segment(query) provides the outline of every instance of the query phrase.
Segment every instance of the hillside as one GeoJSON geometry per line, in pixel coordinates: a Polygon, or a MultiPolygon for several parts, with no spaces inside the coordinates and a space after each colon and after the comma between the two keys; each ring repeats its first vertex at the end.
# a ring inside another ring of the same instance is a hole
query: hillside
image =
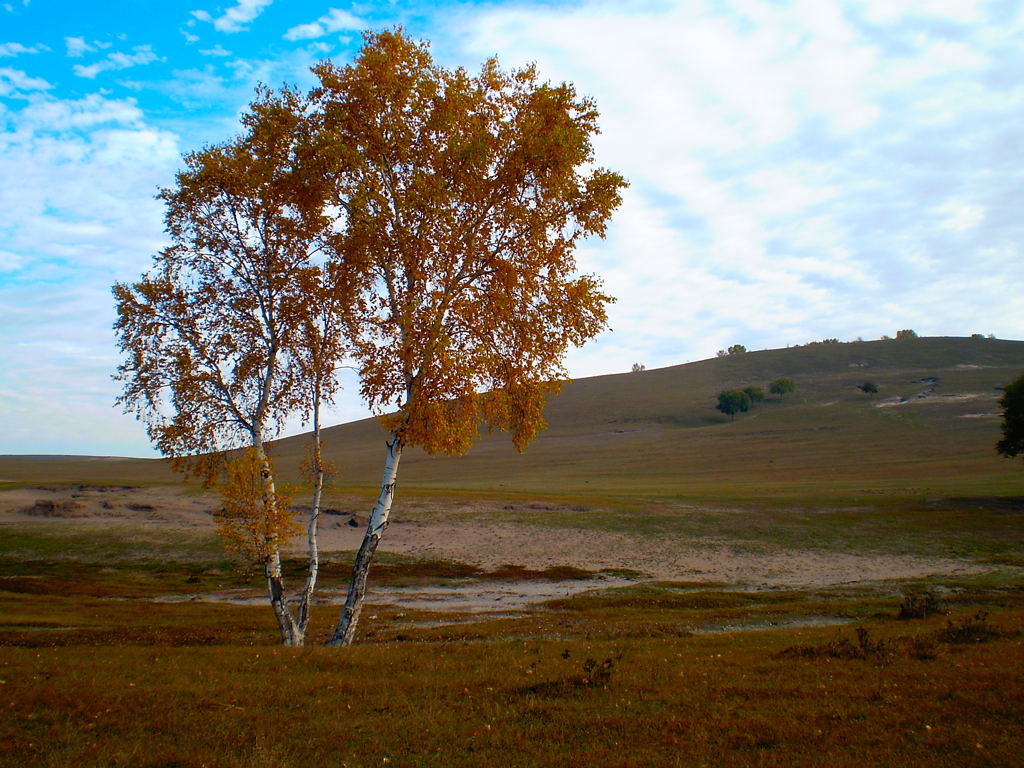
{"type": "MultiPolygon", "coordinates": [[[[1024,495],[1024,465],[998,457],[992,448],[998,437],[997,399],[1000,387],[1024,370],[1024,342],[965,338],[926,338],[910,340],[825,344],[748,353],[648,371],[580,379],[567,385],[546,409],[549,426],[521,456],[503,434],[485,435],[464,457],[429,457],[414,449],[402,457],[401,488],[624,496],[675,496],[684,498],[791,499],[1024,495]],[[731,387],[762,386],[779,376],[794,379],[797,391],[780,399],[772,396],[732,422],[714,409],[718,391],[731,387]],[[856,386],[868,379],[879,385],[878,395],[864,395],[856,386]]],[[[371,486],[378,480],[383,458],[383,436],[372,419],[326,429],[326,454],[338,469],[337,485],[348,487],[371,486]]],[[[172,479],[161,461],[84,460],[67,457],[49,466],[66,480],[157,482],[172,479]]],[[[0,457],[0,479],[43,480],[38,459],[0,457]]],[[[280,440],[275,449],[283,470],[296,466],[306,447],[302,436],[280,440]]]]}
{"type": "MultiPolygon", "coordinates": [[[[549,426],[523,455],[517,455],[504,434],[485,436],[466,457],[428,457],[415,450],[404,457],[400,482],[405,486],[545,492],[733,497],[848,495],[888,493],[1015,495],[1024,493],[1024,467],[995,455],[993,446],[998,434],[997,399],[1000,387],[1024,370],[1024,342],[953,338],[928,338],[914,340],[821,345],[755,352],[655,370],[582,379],[570,383],[547,407],[549,426]],[[718,391],[734,386],[765,385],[779,376],[793,378],[797,391],[781,399],[771,397],[732,422],[714,409],[718,391]],[[880,386],[879,395],[867,396],[855,387],[869,378],[880,386]]],[[[384,451],[366,452],[366,445],[381,440],[374,424],[361,422],[328,430],[328,453],[343,475],[362,483],[375,480],[384,451]]],[[[282,440],[282,454],[298,453],[299,440],[282,440]]]]}

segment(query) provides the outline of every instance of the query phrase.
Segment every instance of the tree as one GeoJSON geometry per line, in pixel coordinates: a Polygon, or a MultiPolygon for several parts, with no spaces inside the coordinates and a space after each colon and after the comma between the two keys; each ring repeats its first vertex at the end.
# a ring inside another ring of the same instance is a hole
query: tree
{"type": "Polygon", "coordinates": [[[736,413],[745,412],[749,410],[751,403],[749,396],[744,391],[736,389],[722,391],[718,396],[718,402],[716,409],[729,416],[733,421],[736,413]]]}
{"type": "Polygon", "coordinates": [[[492,58],[476,76],[435,65],[426,47],[396,31],[366,34],[364,46],[353,63],[341,69],[329,63],[317,65],[312,155],[324,163],[335,185],[329,205],[343,212],[346,226],[331,239],[335,258],[360,270],[352,337],[364,400],[379,414],[387,436],[385,465],[379,493],[354,565],[346,603],[331,642],[347,646],[354,638],[373,555],[389,520],[401,456],[406,448],[419,445],[431,454],[462,454],[472,445],[480,426],[511,431],[515,447],[522,451],[543,426],[543,405],[566,375],[562,361],[568,347],[582,344],[605,328],[607,297],[596,277],[576,274],[574,248],[582,237],[602,234],[626,184],[619,174],[593,167],[592,137],[598,132],[595,103],[577,95],[571,85],[542,83],[534,66],[505,73],[492,58]]]}
{"type": "MultiPolygon", "coordinates": [[[[125,360],[114,377],[124,383],[119,402],[145,422],[151,439],[177,467],[220,489],[224,506],[217,524],[230,549],[263,570],[283,643],[302,645],[317,574],[316,532],[320,493],[315,493],[309,521],[310,553],[306,583],[294,612],[286,600],[281,564],[281,546],[299,529],[288,509],[287,497],[277,486],[267,442],[279,433],[284,420],[299,413],[313,416],[318,441],[319,406],[338,389],[334,369],[343,347],[336,315],[326,325],[309,308],[330,305],[333,313],[348,303],[339,267],[317,259],[332,222],[323,216],[300,215],[299,203],[324,196],[312,186],[317,178],[300,165],[298,152],[304,132],[305,100],[290,90],[274,94],[262,88],[243,121],[246,131],[237,139],[187,155],[174,187],[161,191],[171,245],[155,257],[152,269],[138,283],[114,285],[118,317],[114,330],[125,360]]],[[[321,471],[318,446],[314,446],[315,473],[321,471]]]]}
{"type": "Polygon", "coordinates": [[[795,384],[791,379],[785,378],[780,378],[773,381],[769,385],[769,390],[771,394],[777,395],[781,398],[787,393],[792,393],[795,389],[795,384]]]}
{"type": "Polygon", "coordinates": [[[733,355],[746,353],[747,351],[746,347],[741,344],[735,344],[730,346],[727,351],[728,355],[733,355]]]}
{"type": "Polygon", "coordinates": [[[754,386],[748,386],[742,390],[748,397],[750,401],[751,407],[756,403],[764,400],[765,396],[763,391],[761,388],[754,386]]]}
{"type": "Polygon", "coordinates": [[[1024,373],[1003,388],[1003,394],[999,400],[999,404],[1002,409],[1002,423],[1001,428],[1002,436],[995,448],[1000,455],[1011,458],[1024,453],[1024,373]]]}
{"type": "Polygon", "coordinates": [[[859,385],[858,384],[858,389],[862,391],[863,393],[871,395],[878,393],[879,389],[877,384],[871,381],[866,381],[859,385]]]}
{"type": "Polygon", "coordinates": [[[642,372],[646,369],[645,365],[638,363],[634,363],[631,368],[631,372],[636,373],[642,372]]]}
{"type": "Polygon", "coordinates": [[[918,334],[914,330],[910,329],[903,329],[896,332],[895,338],[898,340],[906,340],[918,338],[918,334]]]}

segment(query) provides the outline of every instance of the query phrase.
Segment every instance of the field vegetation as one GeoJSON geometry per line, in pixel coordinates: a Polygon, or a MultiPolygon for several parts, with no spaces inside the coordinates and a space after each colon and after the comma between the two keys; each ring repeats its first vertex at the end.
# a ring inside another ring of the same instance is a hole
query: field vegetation
{"type": "MultiPolygon", "coordinates": [[[[335,607],[315,606],[307,648],[283,648],[266,603],[222,600],[224,593],[259,596],[261,580],[228,560],[210,525],[187,529],[119,520],[6,516],[0,530],[0,765],[79,766],[698,766],[1017,766],[1024,756],[1024,466],[997,455],[999,390],[1024,370],[1024,343],[984,339],[905,339],[736,354],[684,366],[575,381],[548,405],[549,428],[522,457],[487,435],[467,457],[435,459],[409,452],[394,515],[411,526],[493,524],[549,531],[553,541],[578,532],[625,537],[638,552],[678,541],[741,558],[810,551],[826,560],[851,553],[932,558],[963,564],[933,575],[770,586],[709,578],[663,579],[623,562],[524,564],[524,552],[509,551],[505,565],[381,550],[358,643],[344,650],[319,646],[331,633],[335,607]],[[383,598],[391,588],[500,583],[518,585],[572,579],[588,588],[519,610],[477,612],[405,607],[383,598]],[[783,376],[797,385],[782,399],[770,396],[734,423],[714,409],[718,391],[737,386],[764,386],[783,376]],[[870,399],[857,387],[870,378],[880,391],[870,399]]],[[[0,459],[0,476],[8,488],[65,483],[176,483],[161,461],[12,457],[0,459]]],[[[366,514],[374,498],[381,431],[369,421],[325,430],[325,452],[339,470],[323,506],[366,514]]],[[[343,594],[354,552],[327,548],[322,563],[323,599],[343,594]]],[[[302,438],[276,445],[279,467],[298,462],[302,438]]],[[[286,556],[284,575],[294,581],[304,562],[286,556]]]]}

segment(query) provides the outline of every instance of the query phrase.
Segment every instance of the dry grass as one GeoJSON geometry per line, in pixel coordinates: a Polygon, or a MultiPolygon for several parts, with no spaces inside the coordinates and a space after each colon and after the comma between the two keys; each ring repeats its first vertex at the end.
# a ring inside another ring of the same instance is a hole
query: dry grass
{"type": "MultiPolygon", "coordinates": [[[[43,601],[52,626],[21,627],[21,641],[0,649],[0,764],[55,766],[483,766],[862,765],[961,766],[1020,765],[1024,742],[1019,723],[1024,707],[1024,651],[1019,633],[1024,612],[1020,606],[1001,609],[986,620],[992,633],[967,644],[933,643],[933,655],[911,653],[917,637],[935,638],[947,621],[969,622],[972,614],[910,624],[883,617],[869,622],[872,643],[897,650],[886,654],[785,653],[787,648],[839,646],[853,628],[670,635],[659,630],[695,606],[635,607],[590,599],[584,612],[554,610],[524,620],[408,630],[398,643],[395,630],[345,651],[320,647],[296,650],[274,647],[269,611],[210,605],[153,606],[48,597],[43,601]],[[609,616],[633,632],[611,631],[609,616]],[[94,625],[68,628],[66,620],[94,625]]],[[[14,601],[14,616],[30,611],[30,600],[14,601]]],[[[6,629],[3,641],[10,643],[16,630],[6,629]]]]}
{"type": "MultiPolygon", "coordinates": [[[[1024,736],[1018,726],[1024,707],[1024,589],[1012,583],[963,582],[927,585],[948,612],[920,620],[897,620],[904,596],[897,585],[810,591],[740,592],[693,583],[652,583],[579,595],[512,618],[485,619],[406,612],[371,606],[361,642],[350,650],[277,648],[272,616],[265,606],[151,602],[146,595],[185,589],[186,570],[159,569],[133,558],[113,565],[68,561],[32,578],[8,573],[0,588],[5,607],[0,626],[0,765],[193,767],[208,766],[576,766],[805,765],[1014,766],[1024,752],[1024,736]],[[814,627],[799,623],[845,619],[842,626],[814,627]],[[762,631],[722,631],[739,625],[762,631]]],[[[449,579],[441,563],[391,562],[393,579],[449,579]]],[[[334,609],[315,613],[313,638],[326,637],[334,609]]],[[[213,581],[230,576],[211,567],[203,578],[213,581]]],[[[505,578],[534,575],[511,567],[505,578]]]]}
{"type": "MultiPolygon", "coordinates": [[[[747,592],[703,583],[649,583],[562,599],[512,617],[476,617],[369,606],[359,644],[351,649],[279,649],[269,608],[198,602],[156,603],[152,596],[260,585],[233,572],[209,536],[155,533],[48,518],[46,509],[30,524],[0,527],[0,765],[177,767],[438,766],[1024,766],[1024,582],[1019,574],[1024,471],[993,453],[997,425],[991,418],[959,418],[992,405],[995,389],[1022,368],[1022,342],[926,338],[912,343],[832,345],[751,354],[663,370],[577,381],[548,409],[551,426],[524,457],[513,456],[503,435],[485,439],[467,458],[435,460],[411,453],[404,461],[398,516],[479,519],[630,534],[638,546],[669,536],[718,541],[734,551],[909,552],[1005,565],[1003,572],[856,588],[747,592]],[[713,412],[713,395],[726,386],[761,383],[783,375],[797,380],[796,396],[765,403],[732,424],[713,412]],[[928,374],[941,377],[936,398],[883,409],[854,388],[870,376],[883,396],[913,397],[928,374]],[[922,602],[915,595],[934,595],[920,619],[907,619],[922,602]]],[[[174,481],[158,461],[0,459],[0,483],[174,481]]],[[[376,584],[408,585],[488,578],[518,581],[588,576],[578,569],[505,566],[491,570],[457,562],[390,556],[374,568],[376,584]]],[[[329,434],[328,451],[346,474],[334,496],[357,504],[379,476],[376,426],[360,422],[329,434]]],[[[334,584],[345,579],[348,555],[330,552],[323,576],[334,584]]],[[[315,642],[328,634],[337,610],[319,607],[310,633],[315,642]]],[[[278,447],[283,460],[303,450],[295,439],[278,447]]]]}

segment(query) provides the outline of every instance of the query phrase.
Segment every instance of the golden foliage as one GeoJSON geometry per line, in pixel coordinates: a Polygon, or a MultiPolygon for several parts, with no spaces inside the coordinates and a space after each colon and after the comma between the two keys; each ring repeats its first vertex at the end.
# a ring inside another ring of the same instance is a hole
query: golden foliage
{"type": "Polygon", "coordinates": [[[223,507],[214,515],[216,531],[229,551],[235,555],[246,565],[265,566],[275,551],[302,532],[301,526],[290,511],[290,503],[295,491],[289,488],[275,488],[270,481],[271,473],[269,459],[261,460],[255,448],[247,448],[226,459],[222,479],[216,486],[223,507]]]}
{"type": "Polygon", "coordinates": [[[383,425],[405,445],[419,445],[431,453],[463,453],[471,446],[480,426],[510,430],[521,451],[543,425],[544,399],[567,377],[561,361],[569,346],[582,344],[605,328],[608,297],[595,276],[577,274],[573,251],[582,237],[602,236],[626,182],[616,173],[593,166],[592,137],[598,132],[594,102],[577,95],[572,85],[543,83],[534,67],[506,72],[489,59],[476,76],[435,65],[427,47],[395,31],[367,33],[365,45],[352,65],[340,68],[325,62],[314,69],[321,83],[313,93],[314,153],[334,166],[331,204],[345,211],[347,225],[329,240],[335,259],[357,270],[353,315],[354,345],[364,399],[378,412],[399,408],[383,425]]]}

